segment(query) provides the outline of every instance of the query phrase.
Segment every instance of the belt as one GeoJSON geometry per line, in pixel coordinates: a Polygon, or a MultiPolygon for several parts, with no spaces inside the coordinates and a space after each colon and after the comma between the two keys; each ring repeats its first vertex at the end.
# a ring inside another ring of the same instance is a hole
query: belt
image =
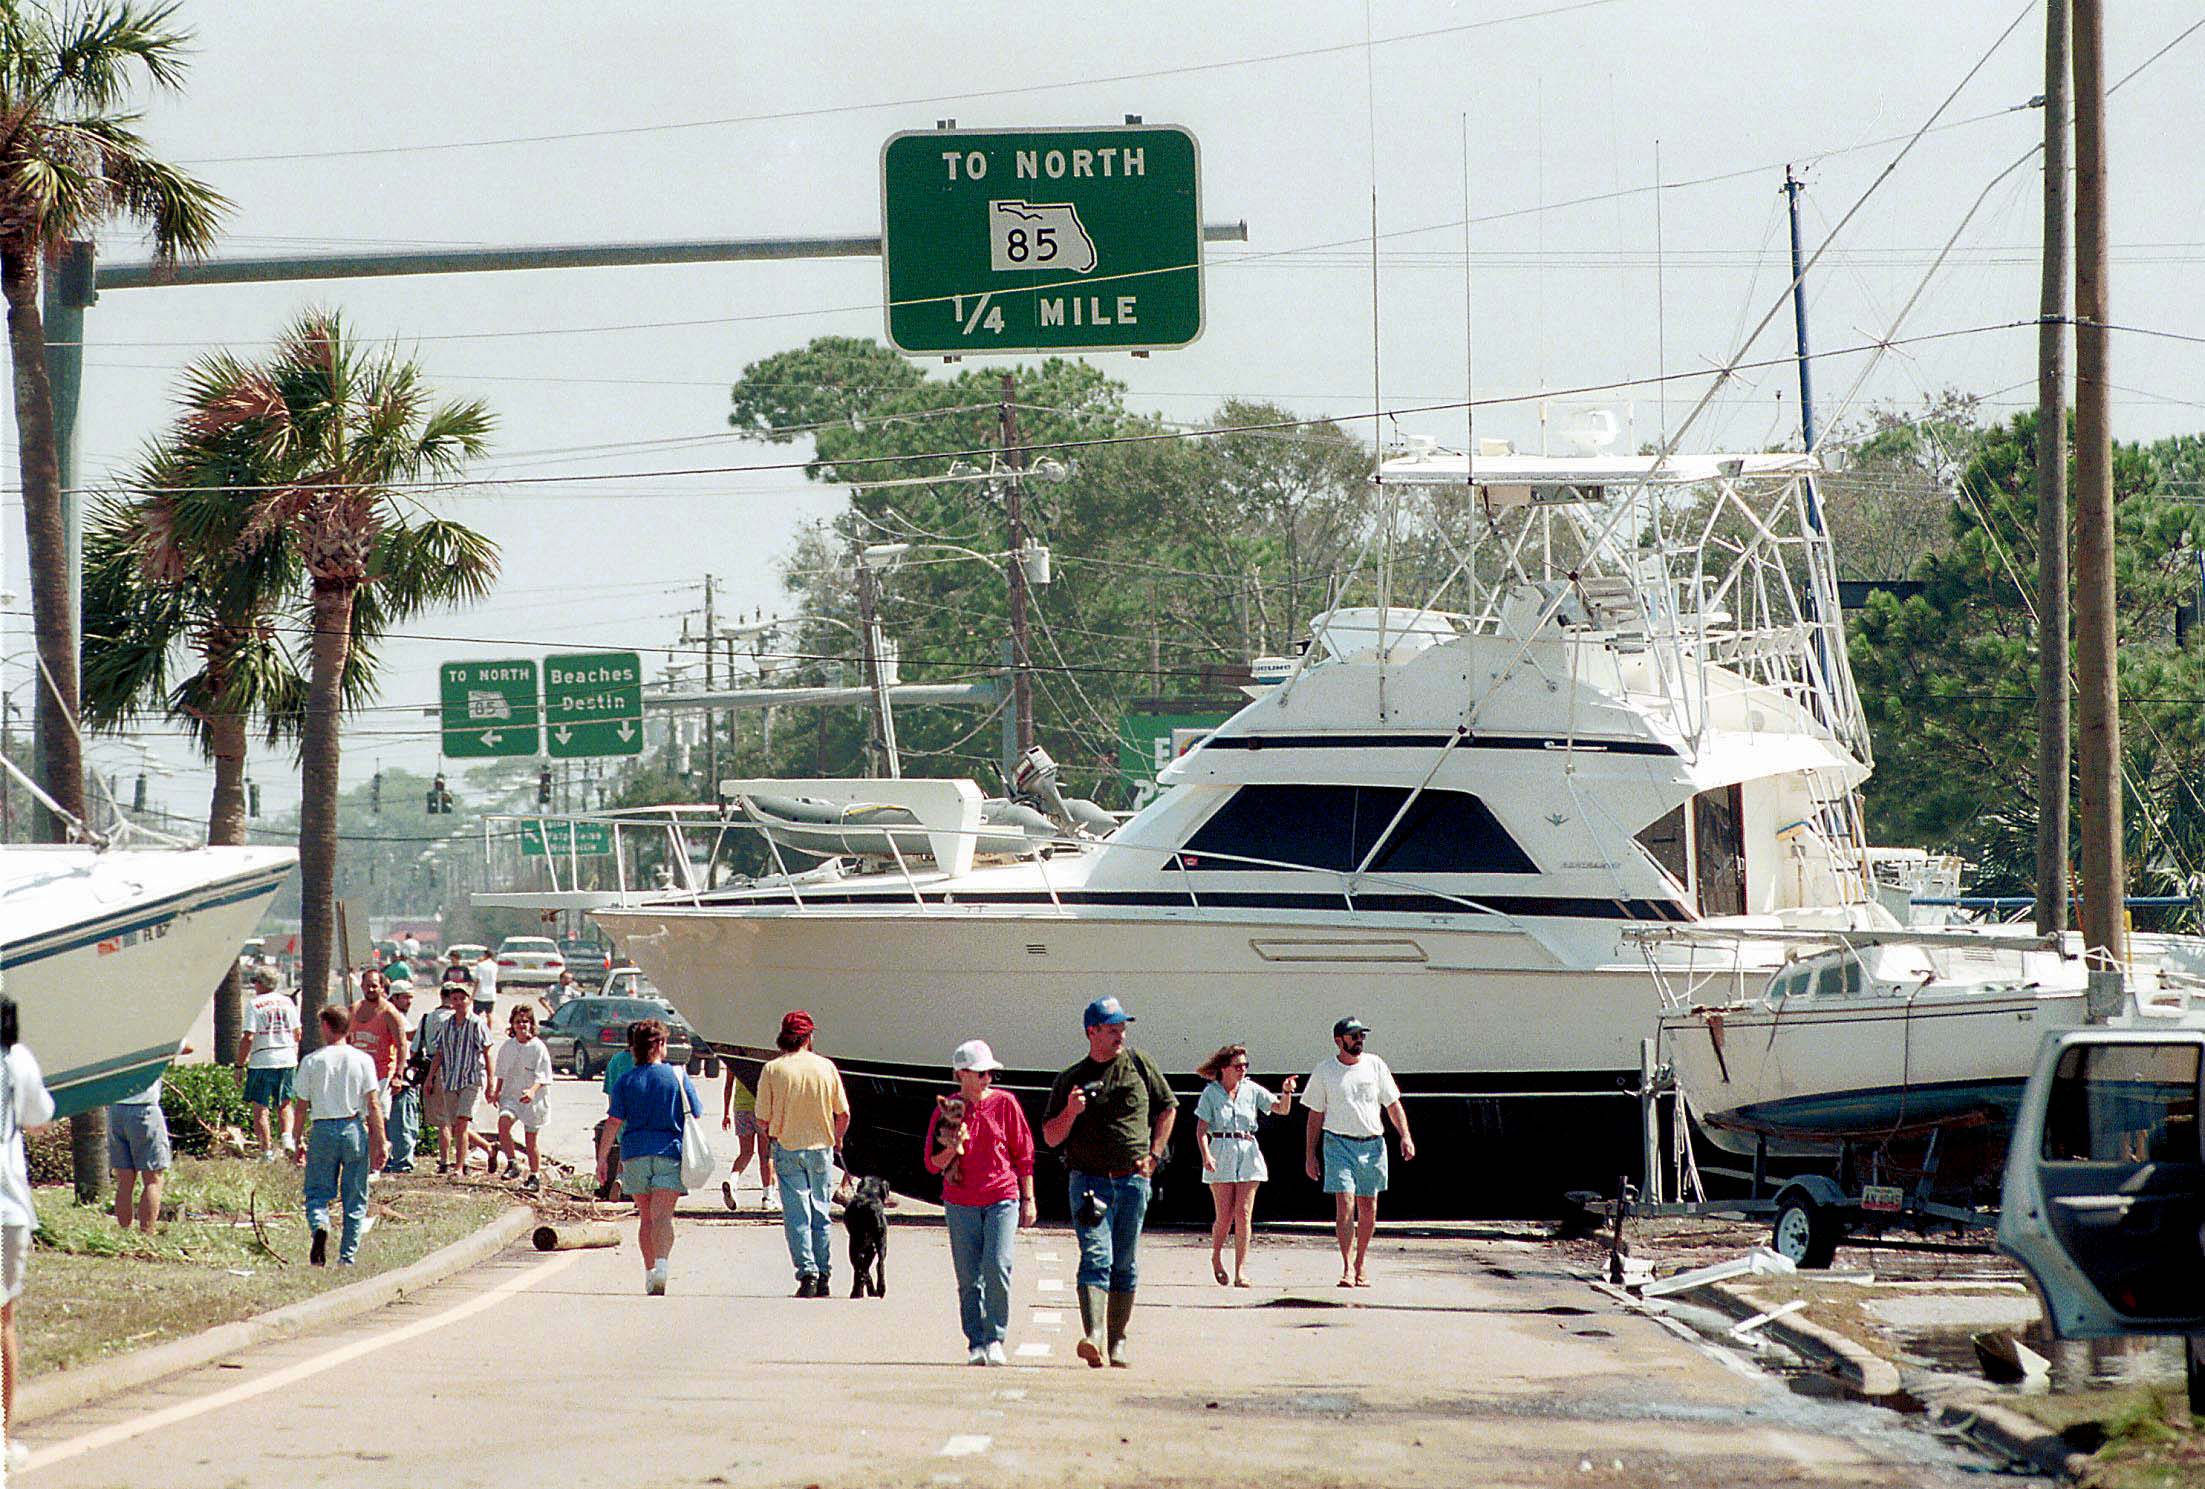
{"type": "Polygon", "coordinates": [[[1343,1142],[1358,1143],[1383,1142],[1383,1134],[1363,1135],[1353,1135],[1341,1133],[1330,1129],[1324,1129],[1324,1135],[1343,1142]]]}
{"type": "Polygon", "coordinates": [[[1209,1135],[1212,1139],[1253,1140],[1257,1134],[1246,1132],[1228,1132],[1212,1131],[1209,1135]]]}
{"type": "Polygon", "coordinates": [[[335,1117],[320,1117],[312,1119],[318,1124],[324,1122],[337,1123],[349,1123],[362,1121],[365,1114],[355,1113],[350,1115],[335,1117]]]}
{"type": "Polygon", "coordinates": [[[1139,1172],[1135,1167],[1115,1171],[1085,1170],[1080,1171],[1090,1177],[1115,1180],[1138,1176],[1139,1172]]]}

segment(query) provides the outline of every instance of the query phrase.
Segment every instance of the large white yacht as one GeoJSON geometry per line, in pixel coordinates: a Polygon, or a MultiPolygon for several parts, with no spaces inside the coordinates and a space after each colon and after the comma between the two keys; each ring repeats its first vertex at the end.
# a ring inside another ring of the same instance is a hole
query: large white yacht
{"type": "MultiPolygon", "coordinates": [[[[1342,608],[1316,618],[1306,651],[1227,723],[1164,771],[1156,800],[1105,835],[1066,815],[1060,833],[1005,838],[970,781],[725,781],[710,833],[783,821],[791,798],[805,798],[809,821],[863,821],[838,858],[810,826],[811,858],[772,847],[783,873],[711,889],[694,864],[697,818],[620,822],[624,871],[647,861],[634,833],[664,831],[675,888],[486,896],[491,901],[589,908],[707,1039],[744,1060],[767,1055],[782,1010],[808,1008],[859,1107],[852,1162],[899,1177],[916,1176],[923,1119],[957,1042],[985,1036],[1008,1066],[1003,1083],[1034,1100],[1083,1047],[1079,1012],[1091,997],[1115,994],[1138,1017],[1134,1040],[1192,1093],[1194,1066],[1221,1042],[1243,1040],[1270,1081],[1330,1056],[1333,1020],[1359,1015],[1405,1090],[1421,1157],[1396,1171],[1397,1203],[1428,1213],[1536,1213],[1639,1167],[1637,1068],[1661,1006],[1647,956],[1730,957],[1773,971],[1779,944],[1649,951],[1632,928],[1686,922],[1777,928],[1887,927],[1854,796],[1871,762],[1845,655],[1831,554],[1815,505],[1813,461],[1800,455],[1533,457],[1488,443],[1474,458],[1427,448],[1383,464],[1377,503],[1422,502],[1459,541],[1454,575],[1426,604],[1342,608]]],[[[1299,1116],[1265,1137],[1277,1175],[1299,1171],[1299,1116]]],[[[1163,1196],[1200,1203],[1184,1157],[1163,1196]]]]}

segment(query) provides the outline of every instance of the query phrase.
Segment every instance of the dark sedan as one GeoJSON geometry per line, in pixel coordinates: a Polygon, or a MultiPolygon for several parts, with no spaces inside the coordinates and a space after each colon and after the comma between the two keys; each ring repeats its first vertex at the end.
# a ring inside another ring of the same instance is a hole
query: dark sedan
{"type": "Polygon", "coordinates": [[[587,1079],[601,1073],[614,1054],[625,1048],[628,1025],[640,1020],[655,1018],[668,1024],[669,1040],[665,1060],[676,1067],[689,1063],[694,1035],[668,1004],[653,999],[593,996],[574,999],[563,1004],[545,1021],[540,1033],[557,1068],[587,1079]]]}

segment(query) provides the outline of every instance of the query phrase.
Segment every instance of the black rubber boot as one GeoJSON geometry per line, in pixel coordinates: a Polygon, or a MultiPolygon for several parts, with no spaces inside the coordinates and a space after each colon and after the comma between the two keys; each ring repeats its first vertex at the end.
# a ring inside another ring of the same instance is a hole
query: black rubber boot
{"type": "Polygon", "coordinates": [[[1136,1293],[1130,1290],[1123,1292],[1108,1292],[1107,1297],[1107,1344],[1108,1362],[1112,1367],[1127,1368],[1130,1364],[1126,1346],[1126,1338],[1134,1308],[1136,1293]]]}

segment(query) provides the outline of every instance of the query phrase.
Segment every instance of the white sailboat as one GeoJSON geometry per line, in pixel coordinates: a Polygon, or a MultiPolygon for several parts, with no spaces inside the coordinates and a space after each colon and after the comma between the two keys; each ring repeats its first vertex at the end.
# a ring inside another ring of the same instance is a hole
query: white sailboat
{"type": "Polygon", "coordinates": [[[11,844],[0,847],[0,990],[19,1004],[21,1038],[36,1052],[61,1117],[91,1109],[142,1088],[162,1072],[298,858],[292,850],[258,847],[147,848],[11,844]]]}
{"type": "MultiPolygon", "coordinates": [[[[1136,1041],[1191,1092],[1193,1066],[1221,1042],[1246,1039],[1263,1069],[1302,1070],[1330,1053],[1329,1026],[1345,1012],[1364,1018],[1401,1081],[1425,1151],[1462,1160],[1404,1166],[1398,1200],[1429,1213],[1534,1212],[1638,1167],[1637,1054],[1661,1007],[1633,928],[1654,924],[1889,928],[1897,923],[1875,899],[1853,793],[1870,769],[1867,735],[1846,665],[1831,555],[1808,490],[1815,463],[1802,455],[1531,457],[1490,444],[1474,458],[1426,449],[1383,465],[1381,483],[1461,505],[1462,563],[1430,606],[1342,609],[1316,618],[1305,656],[1161,778],[1161,795],[1103,839],[1066,829],[1045,851],[979,857],[982,793],[969,781],[726,781],[711,830],[755,827],[745,802],[794,796],[868,806],[890,849],[716,889],[688,862],[685,830],[666,825],[675,889],[484,895],[485,902],[589,908],[707,1039],[744,1059],[765,1056],[783,1009],[810,1009],[862,1112],[852,1160],[868,1170],[915,1176],[925,1112],[956,1043],[987,1036],[1009,1067],[1002,1082],[1032,1100],[1079,1048],[1079,1009],[1110,993],[1140,1016],[1136,1041]]],[[[1726,954],[1766,973],[1782,953],[1747,943],[1726,954]]],[[[1275,1162],[1298,1171],[1298,1132],[1280,1129],[1275,1162]]],[[[655,829],[631,816],[619,836],[655,829]]]]}

